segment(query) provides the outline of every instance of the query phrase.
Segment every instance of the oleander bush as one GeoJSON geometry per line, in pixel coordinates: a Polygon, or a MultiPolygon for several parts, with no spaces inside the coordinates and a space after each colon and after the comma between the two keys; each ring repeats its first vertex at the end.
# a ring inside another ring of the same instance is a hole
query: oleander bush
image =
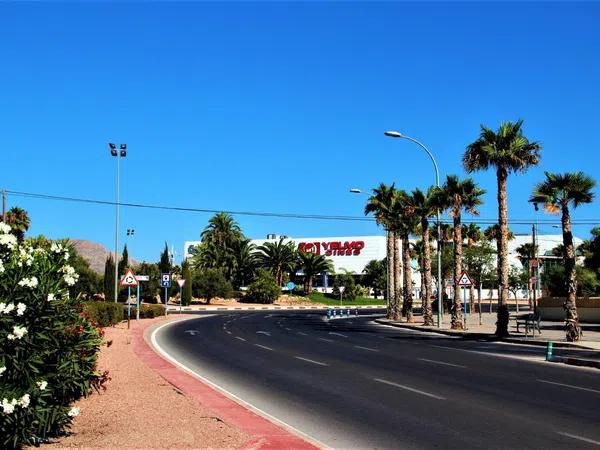
{"type": "Polygon", "coordinates": [[[84,313],[99,327],[104,327],[113,326],[123,320],[123,305],[110,301],[91,301],[84,303],[83,308],[84,313]]]}
{"type": "Polygon", "coordinates": [[[50,437],[62,434],[80,410],[70,405],[76,400],[89,394],[93,388],[100,389],[107,378],[107,372],[101,373],[96,370],[97,354],[102,343],[102,332],[83,315],[80,297],[69,296],[69,290],[79,279],[70,263],[71,256],[65,242],[53,242],[43,239],[19,241],[10,232],[10,227],[0,222],[0,448],[19,448],[25,445],[36,445],[50,437]]]}
{"type": "MultiPolygon", "coordinates": [[[[164,315],[164,306],[160,304],[153,304],[149,305],[143,304],[142,303],[140,311],[140,319],[149,319],[157,317],[164,315]]],[[[120,305],[122,309],[122,319],[127,320],[128,309],[128,305],[120,305]]],[[[135,319],[136,317],[137,308],[133,305],[131,308],[131,319],[135,319]]]]}
{"type": "Polygon", "coordinates": [[[274,276],[269,272],[263,269],[259,269],[255,280],[249,284],[246,294],[243,299],[244,302],[267,304],[271,304],[275,302],[281,293],[281,290],[276,281],[274,276]]]}

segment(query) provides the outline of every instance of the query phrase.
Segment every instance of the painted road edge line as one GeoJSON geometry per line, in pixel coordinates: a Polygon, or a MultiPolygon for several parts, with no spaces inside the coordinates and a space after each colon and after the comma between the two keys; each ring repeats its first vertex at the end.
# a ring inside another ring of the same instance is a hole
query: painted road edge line
{"type": "Polygon", "coordinates": [[[266,346],[259,344],[252,344],[254,345],[261,348],[271,351],[274,351],[274,349],[267,346],[266,346]]]}
{"type": "Polygon", "coordinates": [[[353,346],[356,348],[361,349],[374,352],[380,352],[378,351],[380,350],[371,348],[355,345],[353,346]]]}
{"type": "Polygon", "coordinates": [[[572,385],[555,382],[550,381],[546,380],[538,379],[536,381],[543,383],[566,387],[573,389],[581,390],[600,394],[600,390],[596,390],[594,389],[581,387],[572,385]]]}
{"type": "Polygon", "coordinates": [[[418,360],[431,363],[449,366],[460,368],[466,368],[466,366],[440,361],[423,358],[417,358],[418,360]]]}
{"type": "Polygon", "coordinates": [[[562,432],[558,431],[556,433],[560,435],[568,437],[574,439],[593,444],[600,446],[600,441],[596,441],[585,437],[572,434],[566,432],[562,432]]]}
{"type": "Polygon", "coordinates": [[[301,360],[318,365],[323,366],[329,366],[329,364],[325,363],[324,363],[310,359],[299,356],[294,356],[294,358],[301,360]]]}
{"type": "Polygon", "coordinates": [[[446,400],[446,398],[430,393],[410,387],[386,380],[378,378],[373,378],[373,380],[378,382],[396,387],[402,389],[416,393],[432,398],[439,400],[446,400]]]}
{"type": "Polygon", "coordinates": [[[172,364],[200,380],[232,400],[251,411],[288,430],[303,438],[308,442],[318,446],[324,449],[329,449],[329,447],[315,438],[307,434],[287,423],[277,418],[263,410],[249,403],[222,387],[201,375],[192,369],[181,363],[174,358],[161,347],[156,338],[158,331],[167,326],[178,322],[174,321],[159,326],[152,330],[150,337],[151,345],[158,354],[172,364]]]}

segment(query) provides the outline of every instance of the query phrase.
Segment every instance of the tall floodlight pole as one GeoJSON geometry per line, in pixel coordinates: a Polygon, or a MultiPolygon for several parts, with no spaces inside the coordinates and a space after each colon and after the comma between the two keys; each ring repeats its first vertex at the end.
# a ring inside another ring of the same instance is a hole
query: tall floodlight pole
{"type": "MultiPolygon", "coordinates": [[[[437,214],[437,235],[438,233],[437,246],[438,272],[437,280],[438,282],[438,321],[437,325],[440,329],[442,322],[442,291],[441,258],[441,230],[440,211],[438,207],[437,214]]],[[[416,139],[396,131],[386,131],[384,134],[389,137],[398,138],[403,138],[412,141],[421,147],[429,156],[433,164],[435,171],[436,186],[440,188],[440,178],[438,165],[432,153],[423,143],[416,139]]]]}
{"type": "Polygon", "coordinates": [[[118,255],[119,233],[119,208],[120,198],[119,194],[120,188],[120,158],[126,156],[126,144],[121,144],[118,152],[115,143],[109,143],[110,152],[113,157],[116,157],[117,163],[116,190],[116,203],[115,226],[115,250],[114,248],[115,262],[114,301],[118,302],[118,287],[119,283],[118,268],[118,255]]]}

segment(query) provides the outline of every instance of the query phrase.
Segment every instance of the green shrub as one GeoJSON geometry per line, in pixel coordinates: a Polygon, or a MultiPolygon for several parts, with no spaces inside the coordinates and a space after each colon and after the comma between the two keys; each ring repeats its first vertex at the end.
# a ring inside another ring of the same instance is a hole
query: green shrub
{"type": "Polygon", "coordinates": [[[351,273],[346,273],[336,274],[332,292],[335,297],[339,299],[340,297],[340,287],[344,287],[341,297],[345,300],[351,301],[356,299],[361,294],[362,287],[357,288],[354,279],[351,273]]]}
{"type": "Polygon", "coordinates": [[[82,305],[80,298],[68,295],[69,289],[77,283],[78,276],[72,266],[68,265],[69,254],[64,244],[40,239],[17,243],[8,226],[0,222],[0,441],[0,448],[19,448],[25,445],[35,445],[47,438],[63,433],[80,410],[71,407],[71,403],[88,394],[92,388],[99,389],[107,378],[107,372],[102,374],[96,369],[97,353],[102,343],[102,332],[81,313],[82,305]]]}
{"type": "MultiPolygon", "coordinates": [[[[149,319],[157,317],[164,315],[164,306],[159,304],[154,304],[150,305],[142,304],[140,311],[140,319],[149,319]]],[[[128,309],[128,305],[122,305],[122,319],[127,320],[128,309]]],[[[131,319],[136,319],[137,307],[132,305],[131,310],[131,319]]]]}
{"type": "Polygon", "coordinates": [[[246,296],[244,297],[243,301],[252,303],[271,304],[275,302],[281,293],[281,290],[276,281],[274,276],[270,272],[263,270],[259,270],[256,278],[253,282],[249,284],[246,296]]]}
{"type": "Polygon", "coordinates": [[[122,320],[122,315],[121,313],[122,305],[111,301],[92,301],[84,303],[83,310],[86,315],[91,319],[96,322],[98,326],[103,327],[113,326],[122,320]]]}
{"type": "Polygon", "coordinates": [[[208,305],[213,297],[227,298],[231,295],[232,289],[231,283],[227,280],[221,271],[216,269],[204,269],[194,274],[193,279],[193,290],[194,296],[205,298],[208,305]]]}

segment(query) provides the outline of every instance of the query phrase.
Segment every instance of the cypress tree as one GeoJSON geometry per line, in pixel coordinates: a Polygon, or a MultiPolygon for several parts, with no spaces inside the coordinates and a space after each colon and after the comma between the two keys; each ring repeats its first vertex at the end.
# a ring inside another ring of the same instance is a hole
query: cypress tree
{"type": "Polygon", "coordinates": [[[169,251],[167,243],[165,241],[165,246],[160,258],[159,267],[161,273],[170,273],[171,271],[171,264],[169,251]]]}
{"type": "Polygon", "coordinates": [[[186,306],[190,305],[192,300],[192,276],[188,261],[184,261],[182,265],[182,277],[186,280],[183,288],[182,305],[186,306]]]}
{"type": "Polygon", "coordinates": [[[104,281],[104,289],[105,299],[109,299],[109,298],[114,300],[114,271],[115,267],[113,258],[111,253],[107,258],[105,263],[104,276],[103,283],[104,281]]]}

